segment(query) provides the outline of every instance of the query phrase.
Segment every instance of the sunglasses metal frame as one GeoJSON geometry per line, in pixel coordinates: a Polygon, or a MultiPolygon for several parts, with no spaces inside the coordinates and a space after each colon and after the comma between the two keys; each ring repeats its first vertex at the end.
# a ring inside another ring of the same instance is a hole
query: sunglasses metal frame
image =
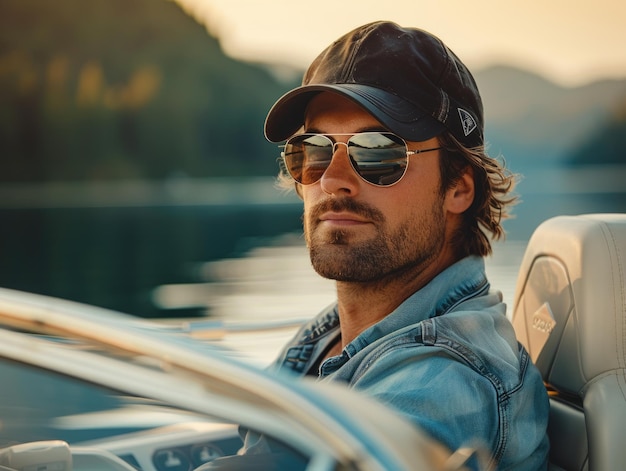
{"type": "Polygon", "coordinates": [[[283,149],[281,156],[286,170],[289,174],[298,184],[306,186],[314,184],[320,180],[330,164],[335,153],[337,145],[345,145],[352,169],[364,182],[377,187],[390,187],[401,181],[407,171],[409,163],[409,156],[443,149],[442,146],[424,149],[409,149],[406,141],[399,136],[391,132],[381,131],[369,131],[360,133],[338,133],[334,134],[316,133],[303,133],[292,136],[284,144],[279,146],[283,149]],[[349,142],[355,136],[364,135],[367,134],[379,134],[385,136],[392,136],[393,140],[400,141],[404,144],[406,163],[402,175],[396,180],[388,184],[382,184],[371,182],[364,177],[355,166],[359,164],[350,155],[350,149],[349,142]],[[320,175],[318,179],[310,183],[303,183],[297,180],[289,169],[290,168],[286,161],[286,157],[285,150],[290,141],[296,138],[301,138],[305,136],[320,136],[326,138],[332,145],[331,159],[328,161],[328,165],[320,175]],[[333,140],[330,136],[351,136],[346,142],[338,142],[333,140]]]}

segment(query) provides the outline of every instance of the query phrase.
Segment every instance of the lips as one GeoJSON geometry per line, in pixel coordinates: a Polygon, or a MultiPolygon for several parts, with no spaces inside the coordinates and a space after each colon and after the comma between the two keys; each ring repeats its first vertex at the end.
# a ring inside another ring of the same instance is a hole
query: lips
{"type": "Polygon", "coordinates": [[[385,220],[384,216],[381,211],[374,207],[365,203],[356,201],[351,198],[336,199],[329,198],[320,202],[312,207],[306,216],[312,227],[322,224],[345,227],[350,225],[369,224],[383,224],[385,220]]]}
{"type": "Polygon", "coordinates": [[[349,225],[366,224],[372,222],[353,213],[347,212],[326,212],[319,217],[320,222],[324,222],[335,225],[349,225]]]}

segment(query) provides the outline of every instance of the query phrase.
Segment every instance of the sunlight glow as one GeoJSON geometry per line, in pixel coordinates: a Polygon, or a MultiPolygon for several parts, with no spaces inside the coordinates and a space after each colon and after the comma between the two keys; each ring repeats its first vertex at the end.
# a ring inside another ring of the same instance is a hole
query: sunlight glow
{"type": "Polygon", "coordinates": [[[318,0],[314,3],[289,0],[274,0],[262,2],[255,0],[176,0],[203,22],[211,33],[219,38],[226,53],[236,58],[255,61],[291,64],[303,68],[327,45],[342,34],[364,23],[381,19],[396,21],[401,25],[421,27],[437,35],[472,68],[498,63],[520,66],[545,76],[563,85],[578,85],[597,79],[626,77],[626,26],[626,3],[619,0],[597,0],[593,3],[574,0],[529,0],[525,1],[473,0],[388,0],[384,2],[377,0],[318,0]]]}

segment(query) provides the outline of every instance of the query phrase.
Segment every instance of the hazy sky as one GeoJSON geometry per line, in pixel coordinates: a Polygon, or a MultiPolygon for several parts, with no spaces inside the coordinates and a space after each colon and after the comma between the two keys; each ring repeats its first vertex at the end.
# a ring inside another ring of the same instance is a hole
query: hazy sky
{"type": "Polygon", "coordinates": [[[522,65],[562,84],[576,85],[599,78],[612,77],[626,78],[626,0],[337,0],[300,1],[296,0],[176,0],[192,7],[201,18],[206,18],[210,31],[220,37],[226,53],[244,59],[281,61],[305,67],[327,45],[342,34],[359,25],[381,19],[395,21],[404,26],[416,26],[436,34],[472,68],[496,62],[522,65]]]}

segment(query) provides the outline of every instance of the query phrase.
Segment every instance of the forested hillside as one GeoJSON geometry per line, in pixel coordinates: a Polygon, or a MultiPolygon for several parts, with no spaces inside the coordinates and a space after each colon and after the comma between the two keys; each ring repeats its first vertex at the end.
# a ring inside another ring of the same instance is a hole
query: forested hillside
{"type": "Polygon", "coordinates": [[[266,111],[276,98],[291,85],[278,83],[264,68],[231,60],[222,53],[215,38],[171,0],[4,0],[0,8],[0,144],[2,148],[2,169],[0,181],[8,182],[142,178],[160,179],[178,175],[197,177],[275,173],[277,149],[263,138],[262,127],[266,111]]]}

